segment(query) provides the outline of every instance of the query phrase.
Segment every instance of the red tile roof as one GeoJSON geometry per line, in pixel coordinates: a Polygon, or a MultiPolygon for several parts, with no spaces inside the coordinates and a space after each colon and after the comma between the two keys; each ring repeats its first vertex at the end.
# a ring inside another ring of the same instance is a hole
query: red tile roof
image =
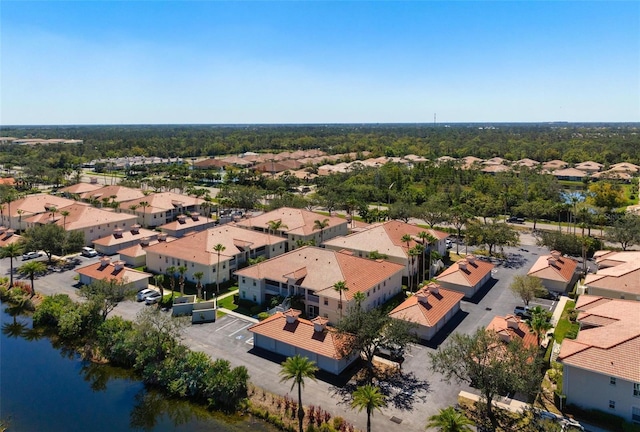
{"type": "Polygon", "coordinates": [[[438,322],[444,318],[448,312],[455,308],[460,302],[465,295],[461,293],[453,290],[444,289],[435,283],[431,283],[420,290],[414,295],[408,298],[389,313],[389,317],[410,321],[422,326],[429,327],[436,326],[438,322]]]}
{"type": "Polygon", "coordinates": [[[560,252],[556,251],[552,251],[549,255],[540,256],[529,271],[528,275],[550,280],[558,280],[567,283],[571,281],[574,275],[578,265],[576,261],[570,258],[562,256],[560,252]]]}
{"type": "MultiPolygon", "coordinates": [[[[327,325],[323,331],[315,331],[313,322],[299,317],[295,318],[292,323],[287,322],[287,313],[291,311],[279,312],[247,329],[253,333],[267,337],[325,357],[337,360],[343,358],[341,338],[334,329],[327,325]]],[[[319,326],[323,326],[322,322],[318,322],[319,326]]],[[[290,314],[292,317],[296,314],[290,314]]]]}
{"type": "Polygon", "coordinates": [[[486,330],[494,331],[495,332],[502,337],[509,338],[510,341],[516,338],[520,339],[525,347],[537,346],[537,339],[534,333],[531,332],[529,327],[525,322],[515,315],[508,315],[504,317],[495,316],[486,328],[486,330]]]}
{"type": "Polygon", "coordinates": [[[465,259],[456,262],[439,274],[435,279],[464,286],[475,287],[487,274],[491,272],[494,267],[492,263],[481,260],[479,260],[472,255],[468,255],[465,259]]]}
{"type": "Polygon", "coordinates": [[[268,230],[268,223],[271,221],[282,221],[283,227],[278,231],[290,234],[305,236],[320,232],[320,230],[314,227],[316,220],[324,221],[326,218],[329,224],[325,230],[340,225],[347,224],[346,220],[341,218],[326,216],[313,212],[302,209],[298,209],[286,207],[283,207],[255,217],[237,222],[237,225],[247,228],[259,227],[266,231],[268,230]]]}
{"type": "Polygon", "coordinates": [[[608,376],[618,377],[633,382],[640,382],[640,366],[638,362],[638,355],[640,348],[640,301],[611,299],[587,295],[581,295],[575,307],[581,312],[578,317],[579,322],[583,320],[592,327],[581,329],[576,340],[564,339],[558,359],[563,363],[608,376]]]}
{"type": "Polygon", "coordinates": [[[123,262],[117,263],[113,263],[107,258],[88,266],[77,269],[76,272],[95,280],[114,280],[118,282],[124,282],[133,283],[137,281],[151,277],[153,275],[133,269],[125,267],[123,262]]]}

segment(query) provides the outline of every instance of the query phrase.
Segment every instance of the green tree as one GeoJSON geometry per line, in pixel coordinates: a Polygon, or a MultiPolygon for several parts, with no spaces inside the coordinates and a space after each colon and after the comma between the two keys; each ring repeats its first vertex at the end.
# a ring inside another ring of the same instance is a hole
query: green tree
{"type": "Polygon", "coordinates": [[[145,201],[141,201],[140,203],[139,201],[139,206],[143,208],[143,214],[142,223],[143,227],[146,227],[147,226],[146,221],[146,209],[151,206],[149,202],[145,201]]]}
{"type": "Polygon", "coordinates": [[[494,247],[515,246],[519,244],[519,234],[510,226],[503,222],[494,222],[487,224],[480,223],[479,221],[472,221],[467,224],[466,241],[468,245],[487,245],[490,256],[493,252],[494,247]]]}
{"type": "Polygon", "coordinates": [[[204,272],[195,272],[194,275],[195,280],[196,278],[197,284],[196,282],[197,295],[199,299],[202,299],[202,280],[204,276],[204,272]]]}
{"type": "Polygon", "coordinates": [[[172,297],[175,290],[175,285],[176,279],[175,281],[176,268],[175,266],[171,266],[166,269],[166,270],[168,277],[169,275],[169,280],[170,288],[172,292],[172,297]]]}
{"type": "Polygon", "coordinates": [[[339,304],[340,317],[342,320],[343,311],[342,294],[344,291],[348,291],[348,286],[347,286],[345,281],[337,281],[333,286],[334,290],[338,292],[339,294],[340,299],[339,304]]]}
{"type": "Polygon", "coordinates": [[[54,224],[46,224],[42,225],[37,225],[26,230],[24,234],[25,239],[26,249],[31,250],[42,250],[47,256],[49,262],[51,262],[52,256],[55,252],[61,251],[67,238],[67,234],[63,228],[54,224]]]}
{"type": "MultiPolygon", "coordinates": [[[[448,219],[452,226],[453,225],[457,232],[457,238],[460,239],[462,229],[469,220],[471,218],[470,213],[467,207],[463,205],[458,205],[453,207],[449,210],[448,219]]],[[[459,254],[459,240],[456,244],[456,254],[459,254]]]]}
{"type": "Polygon", "coordinates": [[[375,410],[381,411],[382,407],[386,406],[385,396],[381,393],[379,388],[372,385],[368,385],[361,386],[356,389],[353,394],[353,398],[351,402],[351,407],[359,411],[366,410],[367,414],[367,432],[371,432],[371,418],[375,410]]]}
{"type": "Polygon", "coordinates": [[[553,327],[550,321],[551,316],[550,312],[546,310],[539,306],[536,306],[529,311],[531,316],[526,322],[531,332],[536,335],[537,345],[540,346],[542,336],[549,330],[553,327]]]}
{"type": "Polygon", "coordinates": [[[553,207],[553,203],[548,200],[537,199],[533,201],[526,201],[519,206],[514,209],[519,214],[521,214],[533,221],[533,229],[536,230],[537,222],[544,216],[550,213],[553,207]]]}
{"type": "Polygon", "coordinates": [[[605,237],[608,241],[615,243],[619,243],[624,251],[631,246],[640,243],[640,216],[630,213],[626,213],[615,221],[611,227],[606,230],[605,237]]]}
{"type": "Polygon", "coordinates": [[[113,279],[94,280],[91,284],[83,286],[80,290],[80,294],[90,302],[96,305],[99,309],[102,321],[105,321],[109,313],[115,309],[122,301],[134,298],[136,290],[124,280],[120,281],[113,279]]]}
{"type": "Polygon", "coordinates": [[[23,245],[19,242],[13,242],[15,243],[10,243],[0,248],[0,257],[10,259],[10,280],[9,289],[13,288],[14,274],[14,258],[19,257],[24,251],[23,245]]]}
{"type": "MultiPolygon", "coordinates": [[[[156,274],[155,276],[154,274],[154,280],[155,284],[160,290],[160,294],[163,299],[164,297],[164,289],[163,284],[165,279],[164,275],[160,274],[156,274]]],[[[163,300],[162,302],[162,300],[158,302],[158,308],[162,307],[163,300]]]]}
{"type": "Polygon", "coordinates": [[[589,186],[589,194],[586,201],[596,207],[606,208],[609,213],[615,208],[623,206],[626,202],[623,189],[618,183],[616,183],[605,181],[598,181],[589,186]]]}
{"type": "Polygon", "coordinates": [[[426,203],[421,206],[418,211],[419,217],[425,221],[432,230],[437,225],[444,222],[448,219],[448,215],[447,211],[448,207],[448,203],[445,197],[438,195],[433,195],[427,199],[426,203]]]}
{"type": "Polygon", "coordinates": [[[527,275],[516,275],[509,287],[512,293],[523,300],[524,304],[528,306],[530,301],[537,296],[543,296],[547,291],[538,277],[527,275]]]}
{"type": "Polygon", "coordinates": [[[46,272],[46,266],[43,262],[37,261],[31,261],[24,264],[18,268],[18,273],[27,277],[28,277],[31,283],[31,296],[32,298],[35,294],[34,280],[36,276],[42,274],[46,272]]]}
{"type": "Polygon", "coordinates": [[[400,240],[405,243],[406,243],[407,263],[407,284],[409,288],[410,292],[411,290],[412,272],[411,265],[410,244],[413,239],[411,235],[409,234],[404,234],[401,238],[400,240]]]}
{"type": "Polygon", "coordinates": [[[219,243],[214,246],[213,250],[217,253],[217,257],[216,278],[216,293],[219,294],[219,285],[220,263],[220,256],[223,251],[227,249],[226,248],[225,246],[219,243]]]}
{"type": "Polygon", "coordinates": [[[281,378],[281,382],[286,381],[292,381],[291,391],[297,386],[298,392],[298,412],[297,414],[299,426],[299,432],[303,432],[303,421],[305,413],[302,401],[302,388],[304,385],[307,378],[315,380],[315,374],[318,370],[314,362],[297,354],[293,357],[289,357],[282,363],[282,367],[280,372],[281,378]]]}
{"type": "Polygon", "coordinates": [[[431,234],[426,231],[422,231],[417,235],[422,241],[424,247],[423,250],[423,256],[422,260],[423,266],[421,274],[422,278],[424,278],[424,272],[425,254],[429,256],[428,263],[428,274],[427,279],[431,279],[431,261],[432,253],[431,246],[439,240],[431,234]]]}
{"type": "Polygon", "coordinates": [[[179,274],[179,284],[181,296],[184,296],[185,275],[187,271],[188,270],[186,266],[180,266],[176,269],[179,274]]]}
{"type": "Polygon", "coordinates": [[[320,244],[324,243],[323,242],[324,234],[324,229],[328,227],[330,224],[329,219],[325,218],[324,220],[315,220],[314,223],[314,227],[313,225],[314,230],[320,230],[320,244]]]}
{"type": "Polygon", "coordinates": [[[441,432],[471,432],[474,430],[469,427],[474,423],[462,413],[457,411],[452,407],[448,407],[444,409],[440,409],[439,413],[429,417],[429,421],[426,426],[429,428],[437,428],[441,432]]]}
{"type": "Polygon", "coordinates": [[[434,372],[441,373],[446,382],[466,383],[480,390],[486,405],[486,415],[495,429],[498,425],[497,419],[493,411],[493,400],[497,395],[512,392],[519,392],[530,393],[538,388],[539,372],[539,365],[537,359],[537,348],[524,346],[519,338],[514,338],[508,343],[503,342],[495,332],[486,330],[482,327],[477,329],[475,333],[470,335],[455,333],[445,346],[441,346],[437,352],[430,354],[431,368],[434,372]]]}

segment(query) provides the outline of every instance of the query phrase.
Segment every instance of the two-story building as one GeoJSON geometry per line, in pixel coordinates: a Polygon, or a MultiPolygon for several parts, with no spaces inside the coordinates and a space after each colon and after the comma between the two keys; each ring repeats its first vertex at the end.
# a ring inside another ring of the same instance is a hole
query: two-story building
{"type": "Polygon", "coordinates": [[[47,213],[54,211],[63,207],[67,207],[77,203],[73,200],[48,194],[38,194],[34,195],[29,195],[13,201],[4,203],[0,205],[0,224],[16,231],[22,231],[27,228],[26,219],[37,214],[47,213]]]}
{"type": "Polygon", "coordinates": [[[158,229],[163,232],[172,237],[179,238],[192,233],[200,232],[213,227],[216,225],[215,220],[202,216],[197,212],[193,212],[188,215],[182,214],[177,216],[175,220],[166,224],[159,226],[158,229]]]}
{"type": "Polygon", "coordinates": [[[347,311],[350,305],[354,304],[353,295],[359,291],[365,296],[361,306],[368,310],[382,304],[400,292],[402,287],[401,281],[403,266],[383,260],[373,260],[357,257],[348,252],[340,252],[309,246],[305,246],[264,262],[259,263],[236,272],[241,298],[262,304],[275,296],[290,297],[299,296],[305,304],[306,315],[311,318],[318,316],[326,318],[332,323],[336,323],[341,315],[347,311]],[[344,282],[345,290],[339,292],[334,288],[338,282],[344,282]]]}
{"type": "Polygon", "coordinates": [[[114,228],[112,234],[98,239],[93,242],[93,247],[98,253],[106,255],[114,255],[120,250],[139,244],[143,239],[147,239],[148,241],[155,240],[159,233],[154,231],[143,229],[138,225],[134,224],[128,230],[118,227],[114,228]]]}
{"type": "Polygon", "coordinates": [[[172,222],[178,215],[195,212],[202,213],[202,205],[206,202],[202,199],[170,192],[163,192],[161,193],[155,193],[135,199],[121,202],[119,206],[119,211],[125,213],[136,215],[138,219],[138,223],[147,228],[154,228],[172,222]]]}

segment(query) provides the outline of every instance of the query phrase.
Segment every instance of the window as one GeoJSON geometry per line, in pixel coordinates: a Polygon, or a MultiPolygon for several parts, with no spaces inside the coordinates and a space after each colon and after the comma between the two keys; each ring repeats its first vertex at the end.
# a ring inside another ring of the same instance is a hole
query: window
{"type": "Polygon", "coordinates": [[[616,378],[614,377],[610,377],[610,385],[614,385],[615,387],[616,383],[616,378]]]}
{"type": "Polygon", "coordinates": [[[324,305],[327,306],[328,304],[328,298],[324,298],[323,301],[324,305]]]}
{"type": "Polygon", "coordinates": [[[636,423],[640,423],[640,408],[636,407],[632,407],[632,421],[636,423]]]}
{"type": "Polygon", "coordinates": [[[609,407],[610,409],[614,409],[615,411],[615,401],[613,400],[609,400],[609,407]]]}
{"type": "Polygon", "coordinates": [[[247,282],[246,281],[245,277],[242,277],[242,282],[243,284],[247,282]]]}
{"type": "Polygon", "coordinates": [[[633,386],[633,396],[636,397],[640,397],[640,383],[634,383],[633,386]]]}
{"type": "Polygon", "coordinates": [[[256,282],[254,279],[253,284],[253,286],[256,286],[256,282]]]}

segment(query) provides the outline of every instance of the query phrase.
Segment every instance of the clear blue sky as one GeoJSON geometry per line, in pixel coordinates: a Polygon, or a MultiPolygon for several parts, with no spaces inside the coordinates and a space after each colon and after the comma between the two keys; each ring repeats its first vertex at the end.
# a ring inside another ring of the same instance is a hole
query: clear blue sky
{"type": "Polygon", "coordinates": [[[424,1],[242,2],[210,1],[49,1],[37,2],[2,0],[0,4],[0,92],[0,124],[325,123],[373,122],[432,122],[434,113],[440,122],[640,121],[640,2],[587,1],[441,2],[424,1]]]}

